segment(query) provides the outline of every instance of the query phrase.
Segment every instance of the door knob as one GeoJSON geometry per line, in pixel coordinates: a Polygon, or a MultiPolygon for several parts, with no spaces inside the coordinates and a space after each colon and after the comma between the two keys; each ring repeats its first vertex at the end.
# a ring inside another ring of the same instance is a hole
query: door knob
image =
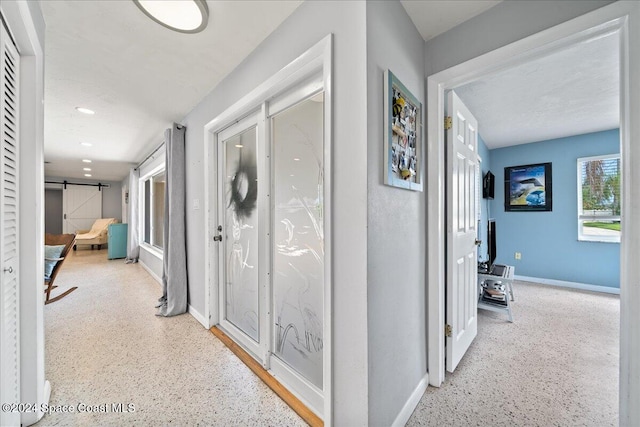
{"type": "Polygon", "coordinates": [[[4,268],[3,271],[4,272],[12,273],[13,272],[13,268],[11,266],[8,268],[4,268]]]}
{"type": "Polygon", "coordinates": [[[482,242],[481,240],[476,239],[475,241],[475,245],[478,246],[480,246],[482,242]]]}
{"type": "Polygon", "coordinates": [[[213,240],[216,241],[222,241],[222,235],[217,235],[213,237],[213,240]]]}

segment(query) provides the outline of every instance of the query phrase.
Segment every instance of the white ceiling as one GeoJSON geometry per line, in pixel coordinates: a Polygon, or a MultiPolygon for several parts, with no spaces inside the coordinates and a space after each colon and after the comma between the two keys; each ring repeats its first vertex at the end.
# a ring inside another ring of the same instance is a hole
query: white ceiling
{"type": "MultiPolygon", "coordinates": [[[[208,28],[200,34],[183,34],[171,31],[150,20],[130,1],[56,1],[40,2],[47,26],[45,65],[45,162],[45,175],[83,179],[83,167],[91,167],[92,179],[106,181],[123,179],[131,166],[139,162],[162,141],[162,133],[172,122],[182,120],[186,114],[299,6],[302,1],[209,1],[210,16],[208,28]],[[96,111],[95,116],[86,116],[74,110],[79,105],[96,111]],[[90,165],[82,163],[83,158],[94,160],[90,165]],[[92,147],[83,147],[80,142],[92,143],[92,147]]],[[[481,134],[490,148],[612,128],[618,125],[618,51],[615,36],[580,45],[459,88],[457,92],[479,120],[481,134]]],[[[499,3],[495,1],[416,1],[402,0],[402,4],[425,40],[444,32],[499,3]]]]}
{"type": "Polygon", "coordinates": [[[443,1],[429,0],[400,0],[402,4],[416,27],[425,41],[427,41],[500,3],[502,1],[488,0],[447,0],[443,1]]]}
{"type": "Polygon", "coordinates": [[[182,120],[186,114],[299,6],[302,1],[209,1],[209,24],[206,30],[197,34],[183,34],[169,30],[146,17],[132,1],[57,1],[40,1],[47,27],[45,49],[45,162],[45,175],[84,179],[82,167],[91,167],[92,178],[105,181],[123,179],[132,165],[142,160],[153,148],[161,143],[163,131],[173,122],[182,120]],[[94,116],[83,115],[74,109],[79,106],[95,110],[94,116]],[[84,158],[93,160],[90,166],[81,162],[84,158]],[[92,143],[92,147],[83,147],[80,142],[92,143]]]}
{"type": "Polygon", "coordinates": [[[455,89],[461,99],[478,120],[479,132],[489,149],[582,134],[615,128],[619,127],[619,38],[616,33],[604,37],[577,44],[539,59],[503,71],[491,76],[455,89]]]}

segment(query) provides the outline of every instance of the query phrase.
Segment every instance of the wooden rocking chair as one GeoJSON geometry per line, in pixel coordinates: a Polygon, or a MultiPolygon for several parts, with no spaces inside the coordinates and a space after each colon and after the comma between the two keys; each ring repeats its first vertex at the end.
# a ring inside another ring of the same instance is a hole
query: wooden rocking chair
{"type": "Polygon", "coordinates": [[[55,264],[49,277],[44,277],[45,293],[46,294],[45,305],[59,300],[77,289],[77,287],[72,287],[61,294],[51,298],[51,291],[57,287],[54,283],[56,277],[67,255],[73,246],[75,241],[75,234],[65,234],[57,235],[46,233],[45,236],[45,245],[53,246],[56,245],[65,245],[65,246],[61,253],[59,258],[45,258],[46,261],[54,261],[55,264]]]}

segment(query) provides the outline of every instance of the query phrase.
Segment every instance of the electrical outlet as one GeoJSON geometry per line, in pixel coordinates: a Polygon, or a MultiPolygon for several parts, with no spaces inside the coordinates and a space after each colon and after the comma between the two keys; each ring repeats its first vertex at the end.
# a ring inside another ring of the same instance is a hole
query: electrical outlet
{"type": "Polygon", "coordinates": [[[521,253],[519,252],[515,252],[515,258],[516,260],[520,260],[521,258],[521,253]]]}

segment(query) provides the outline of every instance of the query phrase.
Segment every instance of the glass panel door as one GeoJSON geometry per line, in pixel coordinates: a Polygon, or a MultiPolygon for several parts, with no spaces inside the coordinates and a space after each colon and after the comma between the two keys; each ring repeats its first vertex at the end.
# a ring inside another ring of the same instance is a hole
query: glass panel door
{"type": "Polygon", "coordinates": [[[221,324],[235,339],[240,341],[257,355],[258,351],[256,346],[260,341],[259,261],[258,257],[259,239],[258,204],[257,127],[254,119],[248,123],[241,123],[232,129],[221,134],[222,140],[219,146],[219,179],[222,184],[220,206],[220,214],[221,224],[219,228],[222,246],[221,251],[221,324]],[[246,339],[243,334],[251,339],[246,339]]]}
{"type": "Polygon", "coordinates": [[[272,279],[274,343],[273,354],[304,379],[322,391],[323,386],[323,306],[324,284],[323,169],[323,123],[324,97],[320,93],[277,114],[271,118],[273,163],[272,172],[273,217],[272,226],[273,275],[272,279]]]}

